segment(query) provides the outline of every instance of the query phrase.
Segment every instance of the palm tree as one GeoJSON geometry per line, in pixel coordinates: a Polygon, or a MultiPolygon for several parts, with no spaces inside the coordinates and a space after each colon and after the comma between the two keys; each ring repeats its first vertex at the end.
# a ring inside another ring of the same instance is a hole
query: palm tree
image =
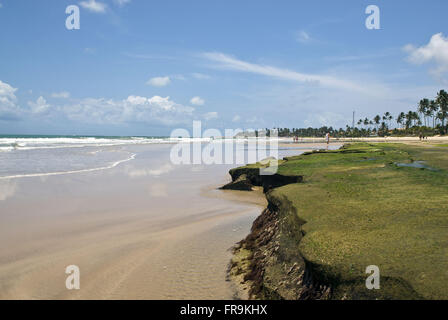
{"type": "Polygon", "coordinates": [[[439,106],[441,115],[440,119],[442,123],[442,129],[445,133],[446,132],[445,127],[445,119],[447,118],[448,112],[448,93],[444,90],[440,90],[438,94],[436,99],[437,103],[439,106]]]}
{"type": "Polygon", "coordinates": [[[397,121],[397,125],[398,123],[402,128],[403,126],[403,121],[405,120],[406,116],[404,113],[405,112],[401,112],[398,116],[396,120],[397,121]]]}
{"type": "Polygon", "coordinates": [[[390,122],[393,118],[391,114],[388,112],[386,112],[383,116],[382,120],[383,118],[383,120],[388,122],[388,127],[390,127],[390,122]]]}
{"type": "Polygon", "coordinates": [[[439,107],[438,102],[434,100],[431,100],[429,104],[430,115],[432,116],[433,128],[435,128],[435,123],[436,117],[439,107]]]}
{"type": "Polygon", "coordinates": [[[416,118],[416,114],[418,119],[418,116],[416,112],[410,111],[405,115],[406,123],[405,121],[406,127],[406,129],[408,129],[413,126],[414,126],[414,121],[416,118]]]}
{"type": "Polygon", "coordinates": [[[376,128],[378,132],[378,128],[381,118],[379,115],[376,115],[373,120],[374,120],[376,127],[376,128]]]}
{"type": "Polygon", "coordinates": [[[420,100],[418,107],[418,112],[424,117],[425,125],[426,127],[426,117],[427,111],[429,108],[429,100],[427,98],[423,98],[425,99],[420,100]]]}
{"type": "Polygon", "coordinates": [[[369,121],[367,117],[364,119],[364,124],[366,127],[366,129],[369,124],[369,121]]]}
{"type": "Polygon", "coordinates": [[[417,112],[412,112],[413,115],[412,115],[414,127],[416,124],[417,126],[421,125],[421,122],[420,117],[417,112]]]}

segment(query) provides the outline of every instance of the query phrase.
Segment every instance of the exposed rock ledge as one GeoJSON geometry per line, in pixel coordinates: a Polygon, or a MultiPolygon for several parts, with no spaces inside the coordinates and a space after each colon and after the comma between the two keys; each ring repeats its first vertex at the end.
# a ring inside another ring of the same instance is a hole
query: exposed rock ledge
{"type": "Polygon", "coordinates": [[[232,182],[222,187],[222,189],[228,189],[250,191],[253,186],[262,186],[268,201],[268,206],[254,222],[250,234],[233,248],[234,255],[229,267],[229,277],[245,290],[245,294],[250,299],[329,299],[331,291],[330,287],[315,280],[310,267],[300,254],[298,249],[298,245],[303,235],[301,229],[305,221],[300,221],[294,208],[287,199],[276,199],[269,190],[288,184],[302,182],[303,176],[286,176],[278,174],[267,176],[259,176],[259,169],[243,167],[230,170],[232,182]]]}
{"type": "Polygon", "coordinates": [[[313,264],[305,259],[300,252],[299,245],[305,235],[302,226],[307,222],[300,219],[296,209],[286,197],[277,195],[274,188],[293,183],[303,182],[303,176],[285,176],[277,174],[272,176],[260,176],[258,168],[242,167],[231,170],[232,182],[223,187],[224,189],[251,190],[253,186],[263,186],[264,191],[269,205],[254,222],[250,234],[233,248],[233,257],[229,265],[228,276],[243,292],[242,296],[252,299],[284,299],[289,300],[312,299],[410,299],[421,298],[407,283],[400,279],[383,277],[384,288],[391,287],[397,288],[395,292],[374,290],[365,290],[365,279],[356,279],[349,281],[341,281],[336,275],[330,276],[322,266],[313,264]]]}
{"type": "Polygon", "coordinates": [[[252,186],[262,186],[265,193],[269,190],[275,188],[288,184],[302,182],[304,177],[300,176],[287,176],[278,174],[270,175],[259,175],[259,168],[250,168],[245,167],[241,168],[231,169],[229,172],[232,178],[232,182],[229,183],[220,188],[222,189],[226,189],[246,191],[252,191],[252,186]]]}

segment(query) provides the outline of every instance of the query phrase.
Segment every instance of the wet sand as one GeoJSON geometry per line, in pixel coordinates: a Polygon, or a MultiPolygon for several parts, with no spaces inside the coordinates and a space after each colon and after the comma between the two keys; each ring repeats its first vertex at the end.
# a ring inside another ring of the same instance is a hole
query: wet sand
{"type": "Polygon", "coordinates": [[[171,146],[133,146],[130,151],[137,153],[136,159],[108,170],[66,175],[0,180],[0,299],[230,299],[234,297],[234,291],[230,283],[225,281],[227,265],[231,256],[229,249],[247,234],[254,219],[262,210],[262,203],[253,200],[253,194],[247,194],[251,200],[245,202],[242,195],[232,195],[215,189],[229,180],[227,172],[231,166],[220,165],[172,166],[166,156],[171,146]],[[67,290],[65,286],[65,268],[70,265],[78,265],[81,272],[81,290],[67,290]]]}
{"type": "MultiPolygon", "coordinates": [[[[230,180],[228,170],[236,165],[171,165],[168,156],[171,145],[151,145],[147,146],[123,146],[123,150],[136,154],[135,159],[106,170],[63,175],[0,180],[0,299],[232,299],[236,295],[231,283],[226,281],[226,270],[231,257],[230,248],[247,235],[254,219],[260,214],[266,203],[262,194],[216,190],[230,180]],[[81,275],[81,290],[67,290],[65,268],[70,265],[79,266],[81,275]]],[[[299,153],[304,150],[288,150],[289,155],[299,153]]]]}

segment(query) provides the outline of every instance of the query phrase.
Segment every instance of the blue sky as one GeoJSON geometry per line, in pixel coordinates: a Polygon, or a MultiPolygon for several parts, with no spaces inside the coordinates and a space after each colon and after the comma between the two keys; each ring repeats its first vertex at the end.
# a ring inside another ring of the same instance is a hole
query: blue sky
{"type": "Polygon", "coordinates": [[[407,111],[415,108],[420,98],[434,96],[438,90],[447,87],[448,63],[448,24],[445,17],[448,7],[447,1],[363,1],[359,0],[335,1],[219,1],[69,0],[0,0],[0,134],[169,135],[173,128],[190,128],[193,120],[203,120],[203,126],[222,130],[228,128],[298,127],[329,125],[342,128],[351,123],[352,111],[356,109],[356,118],[372,117],[378,113],[407,111]],[[372,3],[380,8],[381,30],[367,30],[365,9],[372,3]],[[80,9],[80,30],[66,30],[67,5],[77,5],[80,9]]]}

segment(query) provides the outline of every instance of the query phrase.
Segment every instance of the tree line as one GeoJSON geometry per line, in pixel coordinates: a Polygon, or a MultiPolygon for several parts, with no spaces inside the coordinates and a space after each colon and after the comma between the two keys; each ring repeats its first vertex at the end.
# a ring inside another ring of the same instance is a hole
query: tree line
{"type": "MultiPolygon", "coordinates": [[[[390,112],[386,112],[382,115],[376,115],[372,119],[366,118],[358,120],[353,127],[348,125],[344,128],[337,129],[324,126],[320,128],[274,128],[279,137],[290,137],[294,136],[301,137],[324,137],[327,132],[333,137],[353,137],[386,136],[425,135],[423,136],[443,135],[447,134],[448,126],[448,93],[444,90],[440,90],[434,99],[425,98],[420,100],[416,109],[405,112],[400,112],[395,118],[390,112]]],[[[270,136],[271,129],[265,128],[266,136],[270,136]]]]}

